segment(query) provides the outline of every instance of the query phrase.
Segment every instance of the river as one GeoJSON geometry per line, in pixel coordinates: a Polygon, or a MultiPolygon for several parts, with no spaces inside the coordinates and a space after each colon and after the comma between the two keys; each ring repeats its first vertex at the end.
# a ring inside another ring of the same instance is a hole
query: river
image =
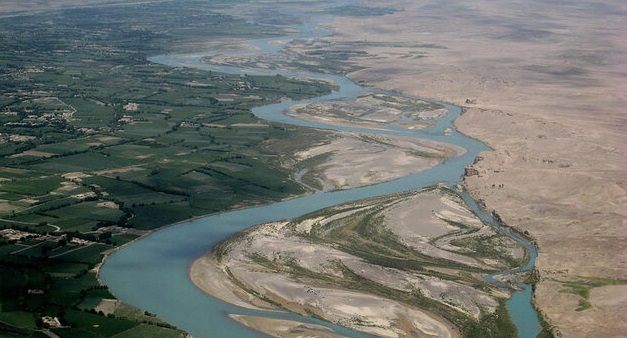
{"type": "MultiPolygon", "coordinates": [[[[193,261],[206,253],[217,243],[240,231],[256,224],[292,218],[333,205],[386,194],[419,189],[438,183],[456,186],[466,166],[472,163],[476,155],[489,147],[456,131],[453,125],[453,120],[461,114],[461,108],[446,104],[449,113],[438,121],[434,127],[424,130],[408,130],[376,131],[376,133],[396,134],[434,140],[456,145],[467,149],[463,155],[450,159],[428,170],[385,183],[343,191],[318,193],[269,205],[219,214],[179,224],[162,229],[120,250],[108,257],[100,272],[100,278],[119,299],[155,314],[160,318],[188,332],[197,338],[210,337],[265,337],[265,335],[251,330],[226,317],[227,313],[245,314],[312,322],[325,325],[349,337],[370,337],[364,334],[296,314],[280,312],[265,312],[243,309],[210,297],[195,287],[188,278],[188,269],[193,261]],[[453,133],[444,133],[448,127],[453,133]]],[[[380,91],[362,87],[343,76],[306,72],[231,67],[202,63],[199,58],[216,52],[178,55],[163,55],[150,58],[152,62],[178,67],[183,66],[218,72],[240,74],[249,73],[329,80],[337,84],[338,90],[328,95],[298,102],[302,103],[344,98],[354,98],[364,91],[380,91]]],[[[515,293],[513,298],[508,302],[508,309],[521,338],[535,337],[541,330],[537,315],[531,304],[531,290],[529,285],[522,285],[524,291],[515,293]]],[[[283,111],[295,102],[286,101],[253,109],[254,114],[265,120],[317,128],[374,133],[374,131],[356,128],[333,126],[302,120],[284,115],[283,111]]],[[[485,221],[494,225],[506,234],[524,245],[530,257],[528,263],[517,271],[532,269],[537,254],[534,246],[500,228],[491,215],[483,211],[466,195],[470,207],[485,221]]],[[[279,51],[283,45],[277,42],[291,37],[272,38],[252,41],[258,52],[271,53],[279,51]]],[[[300,26],[298,37],[314,38],[329,33],[311,24],[300,26]]],[[[492,276],[487,276],[486,280],[493,282],[492,276]]]]}

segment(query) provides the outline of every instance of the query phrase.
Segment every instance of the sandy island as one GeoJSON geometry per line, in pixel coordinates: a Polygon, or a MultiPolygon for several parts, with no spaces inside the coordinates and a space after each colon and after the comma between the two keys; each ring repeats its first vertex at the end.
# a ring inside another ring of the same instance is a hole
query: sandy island
{"type": "MultiPolygon", "coordinates": [[[[491,227],[485,225],[466,207],[461,199],[444,188],[433,188],[418,192],[379,197],[328,208],[289,222],[276,222],[253,227],[219,244],[210,254],[195,261],[189,271],[193,283],[212,296],[241,307],[272,310],[285,309],[305,315],[313,315],[346,327],[384,337],[409,337],[417,335],[444,337],[458,337],[460,332],[450,322],[483,320],[500,306],[499,300],[508,297],[508,293],[487,284],[482,279],[483,273],[467,273],[506,269],[519,265],[526,253],[516,242],[495,232],[491,227]],[[390,267],[386,261],[393,257],[398,261],[414,262],[408,266],[390,267]],[[486,252],[485,245],[493,251],[486,252]]],[[[267,333],[275,324],[258,319],[255,328],[267,333]]]]}
{"type": "Polygon", "coordinates": [[[229,317],[244,325],[274,337],[295,338],[307,337],[330,338],[341,338],[345,336],[334,333],[334,331],[324,326],[309,323],[305,323],[294,321],[276,319],[261,317],[238,315],[229,315],[229,317]]]}

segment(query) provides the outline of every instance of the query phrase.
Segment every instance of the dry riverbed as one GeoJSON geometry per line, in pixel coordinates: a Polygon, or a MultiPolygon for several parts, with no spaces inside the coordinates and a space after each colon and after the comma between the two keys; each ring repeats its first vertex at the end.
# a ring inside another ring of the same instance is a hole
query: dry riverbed
{"type": "Polygon", "coordinates": [[[296,171],[296,180],[314,190],[326,190],[347,189],[379,183],[402,177],[428,169],[449,158],[461,155],[466,151],[462,148],[433,141],[405,137],[336,132],[331,138],[324,142],[316,144],[305,150],[300,150],[284,161],[283,165],[296,171]]]}

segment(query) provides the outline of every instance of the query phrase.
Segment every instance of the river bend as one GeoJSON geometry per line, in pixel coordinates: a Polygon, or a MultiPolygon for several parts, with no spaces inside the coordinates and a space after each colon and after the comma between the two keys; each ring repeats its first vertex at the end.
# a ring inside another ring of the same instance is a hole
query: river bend
{"type": "MultiPolygon", "coordinates": [[[[459,181],[465,166],[473,163],[475,156],[489,148],[483,144],[458,132],[454,127],[453,120],[461,114],[461,108],[445,104],[450,113],[437,121],[435,126],[427,130],[399,131],[376,131],[439,141],[462,147],[467,150],[463,155],[450,159],[428,170],[388,182],[349,190],[318,193],[265,206],[229,212],[198,219],[162,229],[122,249],[108,257],[100,272],[100,278],[120,300],[154,313],[164,320],[188,332],[197,338],[210,337],[265,337],[265,335],[251,330],[226,317],[230,313],[271,317],[311,322],[322,324],[350,337],[369,337],[364,334],[296,314],[277,312],[263,312],[239,308],[208,296],[193,285],[188,276],[188,268],[194,260],[208,252],[217,243],[240,231],[256,224],[297,217],[333,205],[386,194],[419,189],[439,183],[455,186],[459,181]],[[453,133],[444,133],[448,127],[453,133]]],[[[202,63],[200,58],[213,53],[197,53],[180,55],[165,55],[149,58],[153,62],[175,67],[186,66],[210,71],[236,74],[257,73],[272,75],[279,74],[290,77],[330,80],[337,84],[338,90],[324,96],[297,102],[302,103],[320,102],[333,99],[354,98],[364,91],[379,91],[362,87],[343,76],[306,72],[252,68],[242,68],[202,63]]],[[[519,331],[519,338],[535,337],[540,331],[537,314],[531,305],[531,286],[522,284],[524,291],[515,293],[513,298],[508,302],[508,310],[519,331]]],[[[371,130],[326,125],[287,116],[282,112],[295,102],[285,101],[252,109],[254,114],[265,120],[308,127],[368,133],[376,133],[371,130]]],[[[500,227],[490,214],[483,211],[465,194],[468,204],[483,220],[494,225],[503,232],[525,246],[530,258],[527,264],[516,271],[524,271],[532,268],[536,257],[536,248],[500,227]]],[[[250,42],[261,52],[277,52],[282,46],[276,42],[287,37],[273,39],[263,39],[250,42]]],[[[310,25],[301,27],[300,37],[314,37],[329,33],[310,25]]],[[[495,283],[493,276],[487,276],[485,280],[495,283]]]]}

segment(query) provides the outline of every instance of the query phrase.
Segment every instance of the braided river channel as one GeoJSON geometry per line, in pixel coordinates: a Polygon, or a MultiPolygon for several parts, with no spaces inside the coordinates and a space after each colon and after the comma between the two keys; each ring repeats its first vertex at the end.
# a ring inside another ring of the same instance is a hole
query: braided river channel
{"type": "MultiPolygon", "coordinates": [[[[294,103],[310,103],[330,100],[355,98],[363,92],[382,92],[379,90],[360,86],[344,76],[305,72],[216,65],[201,62],[201,57],[220,53],[218,52],[194,54],[163,55],[150,58],[150,61],[175,67],[191,67],[214,72],[241,74],[281,75],[286,77],[317,79],[333,82],[338,87],[331,94],[297,102],[285,101],[256,108],[252,112],[263,120],[315,128],[348,131],[370,134],[392,134],[433,140],[455,145],[466,149],[465,154],[450,159],[430,169],[388,182],[349,190],[321,192],[268,205],[218,214],[164,228],[110,255],[100,270],[100,278],[120,300],[155,314],[160,318],[188,332],[196,338],[213,337],[265,337],[265,335],[247,328],[230,319],[227,314],[242,314],[299,321],[324,325],[347,337],[371,337],[365,334],[315,319],[287,312],[276,312],[245,309],[223,302],[204,293],[192,284],[188,275],[189,268],[193,261],[205,254],[217,243],[249,227],[262,223],[293,218],[333,205],[388,194],[419,189],[440,183],[455,187],[464,171],[465,166],[472,164],[479,153],[490,149],[482,143],[457,132],[452,121],[462,113],[461,107],[445,104],[449,112],[430,129],[418,130],[397,129],[375,130],[336,126],[297,119],[282,113],[294,103]]],[[[522,291],[516,292],[506,305],[521,338],[536,337],[541,329],[537,314],[531,304],[531,285],[519,284],[522,291]]],[[[486,282],[501,286],[493,275],[532,270],[537,254],[535,246],[504,229],[490,214],[480,209],[467,194],[459,192],[469,206],[482,220],[523,245],[528,253],[528,261],[523,267],[486,276],[486,282]]],[[[312,38],[328,35],[328,31],[318,28],[314,23],[299,27],[300,33],[286,37],[249,41],[258,53],[277,53],[285,44],[285,40],[297,38],[312,38]]]]}

